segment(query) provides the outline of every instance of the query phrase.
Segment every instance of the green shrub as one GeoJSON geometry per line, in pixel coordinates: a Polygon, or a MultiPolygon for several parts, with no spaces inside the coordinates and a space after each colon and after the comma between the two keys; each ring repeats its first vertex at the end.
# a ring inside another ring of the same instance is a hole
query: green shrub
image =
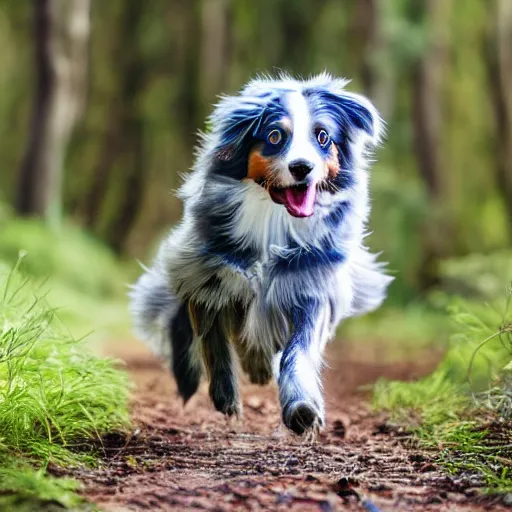
{"type": "Polygon", "coordinates": [[[511,371],[512,349],[512,287],[509,287],[504,308],[497,305],[458,300],[452,307],[452,316],[457,326],[457,332],[453,335],[451,346],[443,360],[432,374],[416,382],[390,382],[382,380],[376,384],[374,392],[374,407],[390,411],[393,420],[409,427],[425,446],[435,448],[438,454],[438,461],[452,472],[472,471],[480,474],[484,483],[493,491],[512,491],[512,478],[508,471],[512,457],[512,380],[511,371]]]}
{"type": "Polygon", "coordinates": [[[507,280],[512,280],[512,250],[501,250],[488,255],[478,254],[472,254],[462,258],[446,260],[441,265],[441,274],[443,282],[446,288],[453,291],[458,295],[464,295],[467,299],[488,300],[496,300],[503,296],[503,291],[507,280]]]}
{"type": "Polygon", "coordinates": [[[93,448],[102,435],[112,430],[125,428],[129,421],[128,409],[129,387],[126,374],[118,369],[112,360],[95,357],[89,353],[84,342],[73,339],[61,325],[55,310],[49,307],[38,289],[34,289],[29,279],[22,277],[16,269],[10,270],[0,265],[0,495],[8,491],[18,499],[21,495],[32,498],[38,488],[41,493],[51,495],[61,490],[65,502],[71,500],[70,493],[74,484],[47,479],[42,474],[36,475],[33,468],[40,468],[49,462],[65,465],[93,462],[95,454],[93,448]]]}
{"type": "Polygon", "coordinates": [[[124,294],[125,290],[123,285],[125,277],[124,272],[114,254],[103,244],[79,229],[69,225],[63,226],[59,231],[53,231],[37,219],[26,219],[8,218],[0,223],[0,259],[13,266],[17,262],[20,252],[26,253],[23,263],[23,270],[28,276],[60,282],[79,292],[97,297],[106,297],[124,294]]]}

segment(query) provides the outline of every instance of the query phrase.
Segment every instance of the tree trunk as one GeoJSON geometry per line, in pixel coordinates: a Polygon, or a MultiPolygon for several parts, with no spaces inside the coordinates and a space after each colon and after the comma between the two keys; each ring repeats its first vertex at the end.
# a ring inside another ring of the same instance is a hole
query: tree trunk
{"type": "Polygon", "coordinates": [[[419,172],[427,191],[431,210],[435,216],[429,218],[423,227],[423,260],[419,276],[420,288],[427,289],[438,281],[438,261],[444,254],[444,233],[450,229],[445,219],[441,222],[436,216],[441,216],[440,208],[445,188],[443,177],[444,173],[442,156],[443,104],[443,80],[446,68],[448,44],[446,31],[449,3],[444,0],[428,0],[414,4],[417,9],[424,9],[415,20],[430,36],[423,53],[412,67],[411,72],[412,98],[412,119],[413,143],[419,172]]]}
{"type": "Polygon", "coordinates": [[[202,27],[200,69],[200,89],[201,95],[200,99],[203,113],[219,93],[224,90],[228,80],[231,56],[231,26],[230,22],[231,14],[231,0],[202,0],[202,27]]]}
{"type": "Polygon", "coordinates": [[[491,12],[491,19],[485,39],[485,60],[495,123],[495,134],[493,138],[495,142],[495,176],[498,192],[502,197],[507,214],[510,237],[512,240],[512,3],[507,0],[493,0],[491,12]]]}
{"type": "Polygon", "coordinates": [[[45,151],[51,107],[55,86],[55,78],[53,70],[50,43],[53,21],[51,15],[51,0],[34,0],[34,29],[35,71],[35,94],[27,148],[22,162],[17,193],[16,208],[20,215],[44,215],[45,211],[43,188],[48,180],[46,174],[49,170],[42,165],[42,157],[45,151]]]}
{"type": "MultiPolygon", "coordinates": [[[[319,0],[313,3],[307,0],[297,0],[293,3],[293,7],[287,2],[277,2],[277,12],[280,23],[280,27],[282,42],[277,63],[279,67],[285,71],[288,67],[291,72],[301,75],[306,76],[310,73],[314,63],[313,54],[314,48],[313,37],[327,0],[319,0]]],[[[269,34],[264,32],[264,37],[271,37],[269,34]]],[[[266,27],[262,27],[264,31],[266,27]]]]}
{"type": "Polygon", "coordinates": [[[31,124],[29,141],[21,167],[17,199],[17,210],[22,215],[37,215],[45,218],[48,223],[56,224],[61,220],[63,171],[65,154],[73,129],[84,110],[88,56],[88,43],[90,28],[90,0],[34,0],[35,25],[34,30],[36,80],[36,89],[31,124]]]}
{"type": "Polygon", "coordinates": [[[87,186],[83,193],[83,203],[81,208],[81,212],[83,216],[83,224],[92,231],[98,223],[107,194],[110,177],[119,149],[120,130],[119,121],[120,117],[119,110],[116,100],[112,101],[107,118],[108,126],[103,138],[103,144],[100,151],[99,161],[94,171],[90,185],[87,186]]]}
{"type": "Polygon", "coordinates": [[[189,0],[180,5],[179,13],[186,28],[186,36],[182,50],[181,61],[183,65],[180,83],[180,96],[181,100],[177,106],[177,112],[185,146],[191,149],[197,141],[196,133],[204,120],[205,109],[200,104],[200,70],[202,33],[201,28],[201,0],[189,0]]]}
{"type": "Polygon", "coordinates": [[[357,0],[354,9],[351,38],[360,49],[357,61],[359,67],[358,71],[365,93],[374,103],[384,119],[389,119],[393,112],[394,80],[393,64],[390,59],[389,46],[384,30],[385,18],[383,0],[357,0]]]}
{"type": "Polygon", "coordinates": [[[425,184],[430,198],[435,201],[439,198],[442,192],[442,164],[441,149],[442,127],[442,102],[443,80],[447,62],[447,48],[446,39],[440,29],[442,21],[438,18],[445,16],[444,0],[428,0],[426,4],[425,21],[427,34],[432,34],[432,38],[428,42],[423,56],[418,59],[412,70],[412,108],[414,147],[417,157],[419,172],[425,184]]]}
{"type": "MultiPolygon", "coordinates": [[[[147,80],[147,66],[141,55],[140,46],[140,30],[145,8],[143,3],[137,0],[131,0],[123,6],[120,34],[119,86],[111,108],[109,135],[105,138],[95,181],[95,186],[98,193],[110,183],[111,194],[105,199],[113,202],[107,210],[112,213],[104,224],[101,235],[112,247],[118,253],[122,252],[126,241],[137,219],[144,196],[145,184],[144,174],[145,169],[144,125],[140,99],[147,80]]],[[[96,217],[93,223],[98,224],[98,211],[104,213],[107,205],[98,202],[89,204],[89,215],[96,217]]]]}

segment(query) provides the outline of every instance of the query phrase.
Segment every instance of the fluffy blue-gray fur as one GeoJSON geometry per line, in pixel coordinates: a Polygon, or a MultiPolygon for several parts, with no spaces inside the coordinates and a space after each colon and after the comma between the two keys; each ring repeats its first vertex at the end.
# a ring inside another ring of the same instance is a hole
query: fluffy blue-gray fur
{"type": "Polygon", "coordinates": [[[173,352],[180,351],[179,361],[172,364],[181,394],[186,399],[196,390],[202,365],[211,378],[210,393],[217,409],[228,414],[241,412],[236,376],[239,361],[253,382],[264,383],[273,375],[277,378],[285,425],[298,433],[323,425],[324,407],[320,376],[323,349],[342,319],[370,311],[381,305],[390,279],[363,244],[370,207],[367,170],[370,152],[380,141],[383,123],[368,99],[345,91],[346,82],[323,74],[303,82],[289,77],[255,79],[237,95],[222,98],[209,120],[210,132],[203,135],[195,166],[179,193],[184,202],[183,219],[162,244],[152,267],[136,282],[131,293],[133,315],[138,335],[150,342],[154,350],[171,361],[173,352]],[[305,191],[292,206],[272,199],[268,183],[276,184],[281,198],[287,187],[301,187],[315,198],[312,212],[302,202],[305,191]],[[261,181],[248,178],[249,158],[256,151],[268,174],[261,181]],[[296,160],[309,162],[310,174],[296,185],[289,169],[296,160]],[[326,174],[332,167],[338,172],[326,174]]]}

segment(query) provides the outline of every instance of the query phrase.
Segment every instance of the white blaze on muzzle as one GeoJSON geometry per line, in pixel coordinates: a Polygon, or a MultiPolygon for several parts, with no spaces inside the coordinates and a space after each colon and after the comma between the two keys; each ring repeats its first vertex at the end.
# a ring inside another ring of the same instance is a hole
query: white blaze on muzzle
{"type": "Polygon", "coordinates": [[[315,145],[312,122],[309,106],[304,96],[299,92],[289,92],[285,99],[288,112],[289,111],[292,123],[291,143],[280,165],[280,176],[279,185],[281,189],[271,194],[274,200],[284,205],[289,213],[296,217],[308,217],[313,215],[316,198],[316,185],[322,179],[323,167],[323,161],[315,145]],[[300,162],[308,171],[298,173],[294,171],[294,167],[300,162]]]}
{"type": "MultiPolygon", "coordinates": [[[[323,160],[319,152],[314,135],[310,110],[306,98],[299,92],[291,92],[286,97],[287,108],[290,113],[293,128],[291,144],[285,156],[286,165],[298,160],[303,160],[308,162],[313,165],[313,169],[308,176],[308,180],[316,183],[322,179],[323,169],[323,160]]],[[[293,176],[289,174],[290,178],[295,182],[293,176]]]]}

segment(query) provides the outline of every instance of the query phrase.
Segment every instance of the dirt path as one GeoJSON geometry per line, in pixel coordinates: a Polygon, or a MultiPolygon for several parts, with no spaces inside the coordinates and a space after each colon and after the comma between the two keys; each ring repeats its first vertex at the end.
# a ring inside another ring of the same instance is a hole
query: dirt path
{"type": "Polygon", "coordinates": [[[105,460],[102,468],[77,474],[86,483],[85,496],[105,510],[201,510],[224,511],[267,510],[324,511],[347,510],[387,511],[502,510],[497,504],[481,501],[477,487],[479,482],[471,477],[453,478],[447,476],[431,462],[429,454],[408,446],[406,435],[386,427],[384,416],[371,414],[358,387],[373,382],[377,377],[408,378],[430,371],[435,364],[434,356],[425,355],[421,366],[405,363],[388,366],[360,362],[352,353],[331,352],[325,378],[327,405],[327,426],[315,443],[294,437],[280,426],[278,403],[275,388],[243,385],[244,418],[230,422],[214,411],[207,398],[205,389],[184,408],[177,399],[174,383],[156,360],[141,348],[132,346],[114,350],[125,359],[138,387],[132,407],[137,430],[128,438],[114,436],[105,441],[105,460]]]}

